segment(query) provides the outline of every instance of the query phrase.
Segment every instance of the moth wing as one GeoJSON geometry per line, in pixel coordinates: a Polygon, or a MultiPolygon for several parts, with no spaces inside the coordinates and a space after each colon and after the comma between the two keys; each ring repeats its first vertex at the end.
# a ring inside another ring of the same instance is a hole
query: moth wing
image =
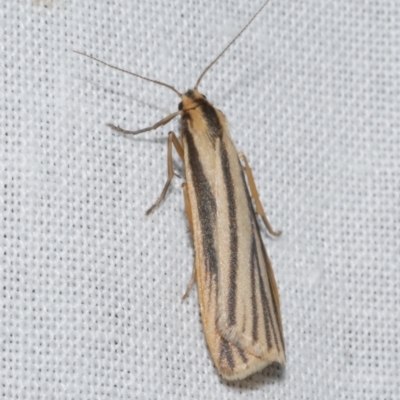
{"type": "Polygon", "coordinates": [[[243,173],[243,169],[234,146],[226,130],[223,137],[217,141],[215,170],[216,226],[216,246],[218,262],[217,314],[217,323],[218,329],[224,339],[247,353],[259,358],[267,365],[273,362],[285,363],[284,345],[278,291],[271,264],[263,244],[252,203],[243,173]]]}
{"type": "Polygon", "coordinates": [[[196,265],[198,293],[204,332],[209,350],[214,363],[222,377],[228,380],[236,380],[243,379],[254,373],[263,369],[272,362],[271,361],[255,356],[240,346],[228,340],[222,335],[218,326],[217,317],[218,313],[217,304],[217,281],[206,272],[205,261],[203,257],[203,253],[196,251],[196,265]]]}
{"type": "MultiPolygon", "coordinates": [[[[222,139],[218,137],[211,138],[204,126],[204,119],[193,111],[190,121],[183,121],[181,129],[182,141],[185,157],[185,166],[187,182],[188,204],[187,211],[192,222],[195,253],[196,273],[200,306],[205,337],[213,360],[220,374],[228,380],[242,379],[263,368],[272,362],[285,360],[282,349],[279,357],[274,355],[272,351],[261,351],[265,341],[259,340],[257,344],[245,339],[249,336],[249,318],[242,332],[226,322],[229,309],[226,305],[230,289],[229,266],[225,265],[227,260],[231,257],[230,250],[231,246],[229,233],[225,238],[226,233],[231,231],[228,206],[234,207],[228,200],[231,196],[238,197],[239,201],[235,200],[235,206],[240,217],[237,221],[239,237],[254,237],[258,257],[267,257],[263,249],[254,215],[248,195],[239,161],[224,124],[222,139]],[[226,157],[225,166],[231,168],[237,188],[227,193],[227,187],[224,182],[226,171],[222,162],[226,157]],[[242,195],[237,196],[236,191],[242,195]]],[[[244,275],[244,287],[240,288],[241,282],[237,282],[239,286],[237,290],[239,300],[248,303],[247,308],[251,310],[251,302],[249,277],[253,275],[257,281],[257,274],[252,275],[240,266],[239,276],[244,275]]],[[[260,276],[266,283],[271,282],[263,271],[260,276]]],[[[243,238],[237,243],[240,247],[244,242],[243,238]]],[[[238,319],[243,318],[242,312],[238,312],[238,319]]],[[[270,296],[270,289],[266,288],[270,296]]]]}
{"type": "Polygon", "coordinates": [[[182,140],[186,158],[185,162],[187,183],[186,211],[193,226],[192,230],[195,250],[196,276],[201,314],[205,336],[212,358],[220,374],[227,380],[233,380],[242,379],[262,369],[271,362],[267,359],[260,358],[249,352],[240,345],[232,342],[222,335],[218,325],[218,280],[219,263],[217,254],[218,242],[216,225],[217,221],[217,210],[215,173],[217,160],[215,143],[210,142],[207,135],[185,128],[182,140]]]}

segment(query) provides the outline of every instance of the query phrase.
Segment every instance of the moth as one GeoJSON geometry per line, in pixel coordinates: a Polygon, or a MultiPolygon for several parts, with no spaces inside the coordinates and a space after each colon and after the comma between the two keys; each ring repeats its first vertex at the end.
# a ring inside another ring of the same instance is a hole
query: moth
{"type": "Polygon", "coordinates": [[[134,132],[109,124],[111,128],[123,134],[135,135],[156,129],[180,115],[180,138],[170,131],[168,139],[168,179],[157,201],[146,213],[152,212],[164,198],[174,175],[172,153],[174,147],[184,164],[186,182],[182,185],[186,210],[195,250],[195,266],[185,297],[196,280],[197,281],[201,314],[206,340],[214,363],[222,377],[228,380],[242,379],[275,362],[285,365],[285,349],[278,291],[271,263],[262,241],[256,215],[261,217],[270,235],[278,236],[281,232],[275,232],[269,223],[259,198],[253,175],[246,157],[237,151],[230,136],[225,115],[210,102],[198,89],[201,80],[208,71],[247,28],[268,3],[267,1],[239,33],[201,74],[194,88],[182,93],[170,85],[118,68],[86,54],[80,53],[103,64],[173,90],[181,99],[177,111],[149,127],[134,132]]]}

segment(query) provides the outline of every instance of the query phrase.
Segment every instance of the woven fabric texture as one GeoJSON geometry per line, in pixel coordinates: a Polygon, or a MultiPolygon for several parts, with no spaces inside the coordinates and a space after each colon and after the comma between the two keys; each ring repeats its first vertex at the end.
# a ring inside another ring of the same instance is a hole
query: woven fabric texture
{"type": "Polygon", "coordinates": [[[193,266],[194,255],[181,190],[184,172],[178,157],[173,156],[177,175],[163,204],[148,218],[143,213],[156,200],[167,178],[167,132],[180,128],[177,119],[159,130],[128,139],[112,132],[105,124],[111,122],[131,130],[149,126],[177,109],[179,98],[171,91],[107,67],[73,52],[82,51],[134,72],[169,83],[182,92],[193,86],[202,70],[240,30],[261,5],[261,1],[149,1],[3,0],[1,4],[0,155],[1,168],[0,269],[0,397],[6,399],[336,399],[400,399],[400,342],[400,9],[398,1],[306,1],[272,0],[248,30],[205,76],[199,89],[228,117],[237,150],[245,152],[253,169],[260,195],[272,226],[283,231],[282,237],[272,241],[262,229],[278,282],[287,350],[286,368],[271,367],[241,382],[227,383],[220,378],[211,361],[203,335],[196,289],[181,303],[193,266]]]}

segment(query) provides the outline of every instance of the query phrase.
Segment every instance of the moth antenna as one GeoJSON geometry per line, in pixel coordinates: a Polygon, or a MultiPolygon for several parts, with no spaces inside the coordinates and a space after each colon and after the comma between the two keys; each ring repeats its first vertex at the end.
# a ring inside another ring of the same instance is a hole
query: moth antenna
{"type": "Polygon", "coordinates": [[[204,69],[197,81],[194,89],[197,90],[198,87],[201,80],[211,67],[215,64],[230,47],[243,33],[258,15],[266,6],[269,2],[269,0],[267,0],[258,11],[257,11],[246,25],[234,38],[217,57],[204,69]]]}
{"type": "Polygon", "coordinates": [[[153,83],[166,87],[175,92],[180,98],[183,95],[172,86],[167,84],[166,83],[151,79],[140,75],[120,68],[105,62],[101,60],[89,55],[82,52],[77,51],[73,50],[76,53],[82,55],[98,62],[112,68],[117,70],[134,76],[153,83]]]}

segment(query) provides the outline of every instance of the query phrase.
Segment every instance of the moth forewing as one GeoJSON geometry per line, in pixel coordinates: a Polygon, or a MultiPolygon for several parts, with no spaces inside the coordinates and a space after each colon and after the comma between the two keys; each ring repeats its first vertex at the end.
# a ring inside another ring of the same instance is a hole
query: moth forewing
{"type": "Polygon", "coordinates": [[[227,133],[220,141],[220,163],[222,167],[219,171],[220,177],[216,180],[221,182],[217,187],[217,216],[218,235],[222,235],[220,242],[218,256],[221,261],[220,276],[225,278],[220,280],[218,296],[218,307],[219,311],[218,326],[223,336],[247,351],[266,360],[284,363],[283,340],[279,323],[279,305],[270,289],[275,281],[271,270],[272,276],[270,277],[268,271],[269,262],[261,238],[252,204],[237,152],[230,137],[227,133]],[[228,285],[224,285],[224,280],[229,280],[228,285]],[[228,212],[219,212],[220,209],[228,210],[228,212]]]}
{"type": "Polygon", "coordinates": [[[221,374],[227,379],[241,379],[273,362],[285,363],[283,339],[279,313],[279,302],[273,289],[275,282],[268,258],[264,249],[243,171],[237,152],[228,132],[227,122],[223,114],[217,110],[198,91],[188,91],[183,98],[181,136],[184,152],[185,168],[191,211],[196,262],[196,271],[201,313],[207,342],[213,359],[221,374]]]}
{"type": "Polygon", "coordinates": [[[270,281],[267,268],[267,260],[264,256],[263,246],[240,162],[235,148],[227,132],[219,142],[217,153],[218,161],[216,165],[216,184],[219,275],[220,279],[218,287],[218,326],[224,337],[246,350],[259,357],[271,357],[273,361],[282,361],[282,357],[277,355],[283,350],[277,314],[278,306],[270,289],[270,281]]]}

